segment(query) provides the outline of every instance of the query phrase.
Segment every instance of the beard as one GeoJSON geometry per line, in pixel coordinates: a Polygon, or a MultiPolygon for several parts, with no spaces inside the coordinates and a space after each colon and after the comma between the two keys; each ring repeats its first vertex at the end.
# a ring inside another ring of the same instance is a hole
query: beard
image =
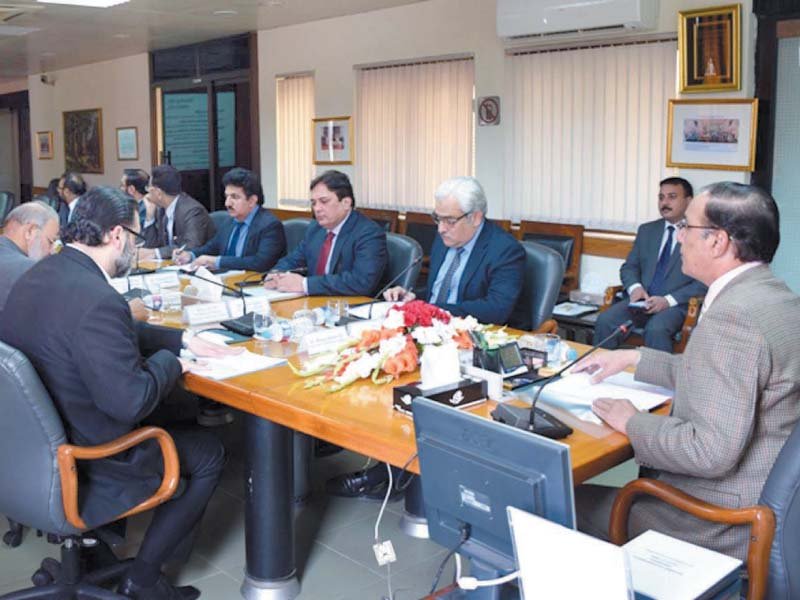
{"type": "Polygon", "coordinates": [[[114,260],[114,273],[112,274],[112,278],[123,277],[127,275],[133,265],[136,248],[135,244],[128,238],[125,243],[121,255],[114,260]]]}

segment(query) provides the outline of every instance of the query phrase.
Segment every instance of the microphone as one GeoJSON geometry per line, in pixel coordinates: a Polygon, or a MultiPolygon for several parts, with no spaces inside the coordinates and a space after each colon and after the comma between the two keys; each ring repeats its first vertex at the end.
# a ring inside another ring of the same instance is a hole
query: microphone
{"type": "Polygon", "coordinates": [[[193,277],[205,282],[210,283],[231,292],[242,300],[243,309],[243,313],[247,314],[245,294],[242,288],[237,289],[208,278],[198,275],[194,272],[182,269],[179,269],[179,272],[188,276],[193,277]]]}
{"type": "Polygon", "coordinates": [[[552,429],[551,424],[545,424],[537,430],[535,420],[536,414],[535,410],[539,398],[545,386],[549,384],[574,365],[594,352],[604,344],[619,334],[627,335],[633,325],[633,320],[627,320],[616,328],[613,332],[595,344],[591,348],[547,378],[541,382],[533,398],[530,409],[510,406],[501,403],[492,414],[495,419],[528,431],[541,434],[546,430],[552,429]]]}
{"type": "Polygon", "coordinates": [[[404,276],[405,274],[422,261],[424,257],[420,255],[403,269],[394,277],[373,297],[373,301],[370,303],[367,320],[371,319],[371,312],[376,300],[380,300],[385,292],[404,276]]]}

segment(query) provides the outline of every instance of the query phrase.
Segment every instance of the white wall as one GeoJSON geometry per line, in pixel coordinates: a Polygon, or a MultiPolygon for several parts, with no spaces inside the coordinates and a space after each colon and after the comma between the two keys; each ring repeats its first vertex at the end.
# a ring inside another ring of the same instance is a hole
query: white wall
{"type": "Polygon", "coordinates": [[[117,185],[125,168],[138,168],[151,169],[149,71],[147,53],[109,61],[101,62],[63,70],[48,72],[56,85],[41,84],[39,73],[27,78],[30,97],[31,133],[33,141],[37,131],[54,131],[54,159],[40,160],[33,156],[33,186],[46,187],[50,179],[60,176],[65,169],[63,127],[63,111],[100,108],[102,112],[104,174],[84,174],[85,178],[90,185],[104,184],[117,185]],[[116,127],[137,126],[139,161],[118,161],[116,150],[116,127]]]}

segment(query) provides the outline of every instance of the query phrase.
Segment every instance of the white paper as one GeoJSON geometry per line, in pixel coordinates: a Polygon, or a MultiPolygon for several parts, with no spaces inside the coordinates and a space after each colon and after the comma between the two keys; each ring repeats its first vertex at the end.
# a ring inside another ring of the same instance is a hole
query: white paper
{"type": "Polygon", "coordinates": [[[636,591],[656,600],[690,600],[700,596],[742,565],[741,561],[720,553],[653,531],[647,531],[629,542],[622,547],[627,555],[632,575],[633,586],[636,591]]]}
{"type": "Polygon", "coordinates": [[[393,302],[373,302],[349,308],[349,315],[362,319],[384,319],[390,308],[399,303],[393,302]]]}
{"type": "Polygon", "coordinates": [[[196,297],[209,302],[216,302],[220,301],[224,289],[222,279],[214,275],[206,267],[201,267],[194,272],[204,279],[190,276],[190,283],[197,291],[196,297]]]}
{"type": "Polygon", "coordinates": [[[121,277],[119,278],[114,278],[110,279],[109,283],[118,293],[123,294],[129,291],[129,283],[127,277],[121,277]]]}
{"type": "Polygon", "coordinates": [[[252,286],[243,288],[243,291],[246,296],[261,298],[265,298],[271,302],[276,302],[284,300],[294,299],[302,296],[305,294],[293,292],[282,292],[275,290],[268,290],[261,286],[252,286]]]}
{"type": "Polygon", "coordinates": [[[144,276],[144,281],[148,290],[153,291],[155,286],[158,285],[160,289],[167,288],[180,288],[180,281],[177,273],[173,272],[168,272],[166,273],[156,273],[144,276]]]}
{"type": "Polygon", "coordinates": [[[513,507],[507,509],[517,562],[520,572],[520,581],[523,597],[529,600],[567,598],[601,598],[605,600],[627,600],[633,598],[626,563],[626,557],[622,548],[552,522],[513,507]]]}
{"type": "Polygon", "coordinates": [[[190,305],[184,307],[182,318],[184,322],[190,325],[199,325],[211,323],[216,323],[230,318],[228,306],[225,302],[212,302],[210,303],[198,303],[190,305]]]}
{"type": "MultiPolygon", "coordinates": [[[[216,380],[220,380],[248,373],[267,369],[284,363],[287,359],[268,357],[245,350],[241,353],[220,358],[201,357],[196,359],[204,363],[201,368],[193,371],[198,375],[216,380]]],[[[183,350],[180,355],[185,358],[194,358],[193,353],[183,350]]]]}
{"type": "Polygon", "coordinates": [[[578,316],[598,311],[597,306],[581,304],[570,302],[564,302],[555,306],[553,310],[553,315],[564,316],[578,316]]]}

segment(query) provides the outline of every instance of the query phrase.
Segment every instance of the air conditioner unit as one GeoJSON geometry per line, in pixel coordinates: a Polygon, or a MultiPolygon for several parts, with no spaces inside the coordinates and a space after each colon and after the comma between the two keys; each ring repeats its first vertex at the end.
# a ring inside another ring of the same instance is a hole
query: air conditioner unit
{"type": "Polygon", "coordinates": [[[497,0],[497,34],[502,38],[510,39],[558,36],[566,34],[604,32],[644,31],[655,28],[658,16],[658,0],[497,0]]]}

